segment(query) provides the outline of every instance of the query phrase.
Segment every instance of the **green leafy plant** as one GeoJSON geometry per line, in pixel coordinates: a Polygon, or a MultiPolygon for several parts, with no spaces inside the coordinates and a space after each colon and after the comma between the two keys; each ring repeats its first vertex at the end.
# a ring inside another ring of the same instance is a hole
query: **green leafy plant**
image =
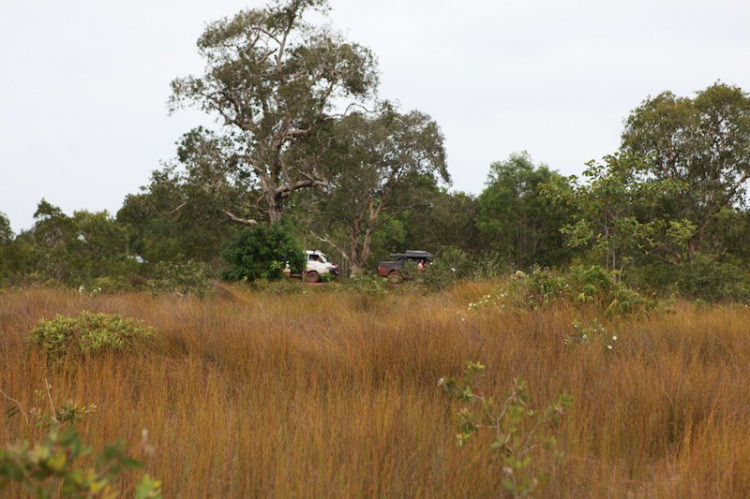
{"type": "Polygon", "coordinates": [[[469,271],[469,261],[468,256],[463,250],[448,246],[439,251],[435,257],[435,261],[431,264],[422,272],[412,274],[418,276],[420,280],[431,289],[436,291],[446,288],[458,280],[468,275],[469,271]]]}
{"type": "Polygon", "coordinates": [[[548,305],[553,302],[559,299],[570,297],[571,293],[569,280],[562,274],[548,268],[543,268],[535,266],[530,273],[525,273],[521,271],[517,271],[513,276],[513,289],[521,296],[524,303],[531,308],[535,308],[548,305]]]}
{"type": "Polygon", "coordinates": [[[292,273],[301,273],[305,267],[305,261],[304,250],[281,224],[273,224],[269,226],[261,224],[251,230],[245,230],[238,233],[225,250],[222,256],[230,266],[222,272],[222,278],[226,280],[241,280],[254,281],[258,279],[277,280],[285,278],[283,271],[288,263],[292,273]]]}
{"type": "Polygon", "coordinates": [[[379,276],[374,276],[363,272],[351,276],[343,281],[342,291],[347,292],[353,292],[357,295],[376,296],[384,296],[386,293],[387,285],[387,281],[379,276]]]}
{"type": "Polygon", "coordinates": [[[567,273],[536,267],[529,273],[517,271],[514,275],[512,290],[517,302],[527,307],[534,309],[547,306],[560,301],[576,303],[580,306],[603,308],[608,315],[629,313],[638,310],[649,310],[654,304],[619,280],[619,271],[609,271],[596,265],[574,267],[567,273]]]}
{"type": "Polygon", "coordinates": [[[187,295],[192,295],[202,298],[214,291],[213,283],[206,263],[190,260],[186,262],[159,262],[155,267],[155,277],[149,281],[148,285],[153,295],[173,293],[181,298],[187,295]]]}
{"type": "Polygon", "coordinates": [[[548,476],[542,468],[541,460],[546,453],[556,460],[564,459],[564,454],[558,449],[555,435],[566,409],[572,405],[572,397],[563,394],[546,406],[536,410],[532,405],[526,383],[523,379],[515,378],[510,393],[498,404],[493,397],[483,395],[478,386],[478,380],[484,376],[485,366],[478,362],[468,362],[464,376],[457,379],[452,377],[440,379],[439,383],[450,396],[464,403],[463,407],[456,412],[458,430],[457,443],[462,446],[483,429],[494,433],[494,440],[490,446],[491,450],[499,454],[503,464],[503,486],[515,496],[519,497],[537,492],[548,482],[548,476]]]}
{"type": "Polygon", "coordinates": [[[750,288],[747,284],[747,272],[737,265],[715,261],[707,256],[698,254],[693,257],[692,261],[680,268],[677,287],[681,295],[692,300],[700,299],[709,302],[730,301],[745,302],[750,302],[750,288]]]}
{"type": "Polygon", "coordinates": [[[29,335],[28,339],[52,358],[59,359],[68,356],[90,355],[107,351],[125,351],[134,349],[154,335],[154,329],[143,325],[141,321],[125,318],[121,316],[102,313],[95,314],[84,310],[77,317],[66,317],[58,315],[52,320],[41,319],[29,335]]]}
{"type": "MultiPolygon", "coordinates": [[[[43,442],[32,445],[26,440],[0,449],[0,491],[5,490],[12,481],[19,484],[24,490],[40,498],[59,497],[113,497],[112,485],[121,473],[128,469],[141,468],[142,464],[128,455],[123,443],[107,444],[102,452],[94,456],[95,466],[78,467],[78,460],[91,454],[91,447],[85,446],[77,430],[73,426],[62,431],[54,426],[45,436],[43,442]]],[[[136,490],[135,497],[140,499],[161,497],[161,483],[146,474],[136,490]]]]}
{"type": "MultiPolygon", "coordinates": [[[[93,456],[93,466],[79,463],[92,453],[92,448],[85,445],[75,425],[82,420],[83,416],[96,410],[95,406],[81,406],[72,400],[57,409],[49,392],[50,386],[45,380],[47,393],[52,412],[46,413],[34,408],[30,412],[37,417],[36,427],[46,427],[47,431],[41,442],[33,444],[27,439],[0,449],[0,492],[5,491],[13,483],[19,485],[21,489],[40,498],[62,497],[69,498],[96,497],[115,497],[119,495],[112,486],[125,470],[142,468],[142,463],[128,454],[124,443],[106,444],[101,452],[93,456]]],[[[161,482],[145,474],[135,490],[134,497],[138,499],[161,498],[161,482]]],[[[16,400],[1,392],[6,399],[16,404],[5,413],[10,417],[22,413],[28,426],[30,421],[27,413],[16,400]]],[[[145,431],[141,444],[144,449],[149,449],[145,431]]]]}

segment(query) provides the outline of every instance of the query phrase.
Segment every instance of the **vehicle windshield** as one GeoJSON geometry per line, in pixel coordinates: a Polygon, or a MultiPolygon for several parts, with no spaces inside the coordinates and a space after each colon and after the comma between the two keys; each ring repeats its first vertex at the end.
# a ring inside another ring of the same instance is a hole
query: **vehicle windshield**
{"type": "Polygon", "coordinates": [[[322,253],[309,253],[308,256],[308,260],[319,261],[323,263],[329,263],[329,261],[326,255],[322,253]]]}

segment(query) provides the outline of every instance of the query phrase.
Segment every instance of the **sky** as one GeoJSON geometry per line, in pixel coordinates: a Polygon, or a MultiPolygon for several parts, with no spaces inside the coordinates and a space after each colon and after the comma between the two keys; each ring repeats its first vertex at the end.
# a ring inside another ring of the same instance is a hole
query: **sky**
{"type": "MultiPolygon", "coordinates": [[[[381,80],[379,98],[398,101],[403,111],[417,109],[432,116],[443,131],[453,191],[481,194],[492,162],[505,160],[514,152],[527,151],[536,164],[543,163],[564,175],[580,175],[587,162],[617,151],[625,117],[645,99],[667,90],[686,98],[720,80],[750,92],[750,3],[745,0],[632,0],[615,2],[600,0],[471,0],[330,0],[329,22],[351,41],[367,46],[377,55],[381,80]]],[[[196,125],[212,123],[211,118],[193,109],[169,115],[166,104],[173,78],[201,74],[204,67],[195,43],[208,22],[265,4],[265,0],[132,0],[125,2],[85,0],[0,0],[0,207],[16,233],[33,227],[35,208],[43,198],[69,215],[78,210],[116,214],[126,197],[148,184],[151,172],[175,157],[177,139],[196,125]]]]}

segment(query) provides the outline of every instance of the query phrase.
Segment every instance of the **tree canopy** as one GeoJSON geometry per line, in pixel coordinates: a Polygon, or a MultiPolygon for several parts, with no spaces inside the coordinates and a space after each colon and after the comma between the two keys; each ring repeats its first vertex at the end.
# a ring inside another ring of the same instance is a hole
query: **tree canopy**
{"type": "Polygon", "coordinates": [[[668,91],[647,99],[630,113],[622,137],[621,152],[642,158],[644,168],[634,172],[633,182],[645,184],[664,181],[680,181],[685,188],[662,200],[655,208],[654,216],[675,221],[687,221],[693,228],[688,238],[688,250],[690,256],[705,249],[710,226],[723,209],[746,206],[747,181],[750,174],[750,96],[737,87],[719,82],[696,94],[694,99],[677,97],[668,91]]]}
{"type": "Polygon", "coordinates": [[[290,195],[301,189],[327,185],[326,174],[320,152],[327,145],[317,134],[337,111],[345,112],[348,104],[362,102],[372,94],[378,82],[374,57],[367,48],[348,41],[328,27],[311,25],[304,18],[309,11],[327,12],[326,0],[275,0],[265,8],[244,10],[234,16],[210,23],[198,41],[199,53],[207,61],[204,75],[179,78],[172,82],[171,110],[175,110],[184,105],[195,106],[219,119],[221,128],[216,138],[204,130],[192,131],[194,143],[216,140],[221,147],[215,167],[229,170],[228,174],[244,182],[254,196],[241,207],[229,205],[224,212],[234,220],[249,225],[257,224],[257,214],[274,223],[280,221],[284,203],[290,195]]]}
{"type": "Polygon", "coordinates": [[[333,132],[332,150],[328,157],[331,164],[330,185],[322,197],[318,221],[313,230],[323,231],[318,237],[336,247],[356,271],[366,267],[374,232],[408,209],[424,205],[425,195],[440,181],[451,182],[445,161],[444,138],[436,122],[423,112],[400,113],[392,103],[384,102],[374,115],[356,112],[338,121],[333,132]],[[329,233],[334,230],[341,232],[344,243],[335,242],[329,233]]]}
{"type": "Polygon", "coordinates": [[[543,195],[540,189],[542,185],[561,179],[560,175],[542,164],[535,166],[527,152],[513,154],[505,161],[491,163],[485,189],[477,199],[479,207],[476,223],[485,247],[496,252],[507,263],[519,268],[525,268],[533,264],[548,266],[563,263],[568,256],[559,229],[568,221],[570,214],[565,204],[556,204],[548,197],[543,195]]]}

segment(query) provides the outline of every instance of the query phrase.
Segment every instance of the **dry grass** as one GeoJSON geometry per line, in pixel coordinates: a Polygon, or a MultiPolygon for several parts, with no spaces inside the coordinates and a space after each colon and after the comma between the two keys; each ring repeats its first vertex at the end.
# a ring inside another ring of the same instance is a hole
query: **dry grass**
{"type": "MultiPolygon", "coordinates": [[[[469,283],[433,297],[400,292],[374,297],[322,287],[298,295],[284,296],[225,288],[204,301],[139,295],[85,297],[56,290],[34,289],[0,295],[0,388],[27,408],[45,405],[35,394],[48,378],[55,398],[97,405],[101,409],[79,425],[84,439],[96,447],[119,438],[136,443],[145,427],[157,452],[142,456],[147,472],[163,480],[165,497],[480,497],[503,496],[501,465],[490,455],[488,437],[461,448],[455,445],[454,405],[436,384],[440,376],[460,374],[467,360],[479,360],[487,366],[486,393],[503,394],[519,375],[528,381],[533,401],[543,404],[564,391],[574,396],[574,405],[563,421],[559,443],[569,459],[550,469],[551,479],[543,497],[747,497],[750,493],[750,382],[750,313],[747,308],[674,306],[674,312],[625,317],[603,323],[619,339],[611,353],[596,345],[564,345],[564,337],[573,333],[573,320],[590,321],[597,312],[566,306],[536,312],[492,306],[471,313],[466,307],[499,283],[469,283]],[[142,355],[110,355],[82,360],[74,369],[54,369],[23,339],[40,319],[84,311],[115,313],[144,320],[162,333],[154,346],[142,355]]],[[[40,437],[40,430],[26,428],[21,417],[0,424],[0,442],[12,442],[23,436],[40,437]]],[[[134,478],[124,478],[124,487],[132,486],[134,478]]]]}

